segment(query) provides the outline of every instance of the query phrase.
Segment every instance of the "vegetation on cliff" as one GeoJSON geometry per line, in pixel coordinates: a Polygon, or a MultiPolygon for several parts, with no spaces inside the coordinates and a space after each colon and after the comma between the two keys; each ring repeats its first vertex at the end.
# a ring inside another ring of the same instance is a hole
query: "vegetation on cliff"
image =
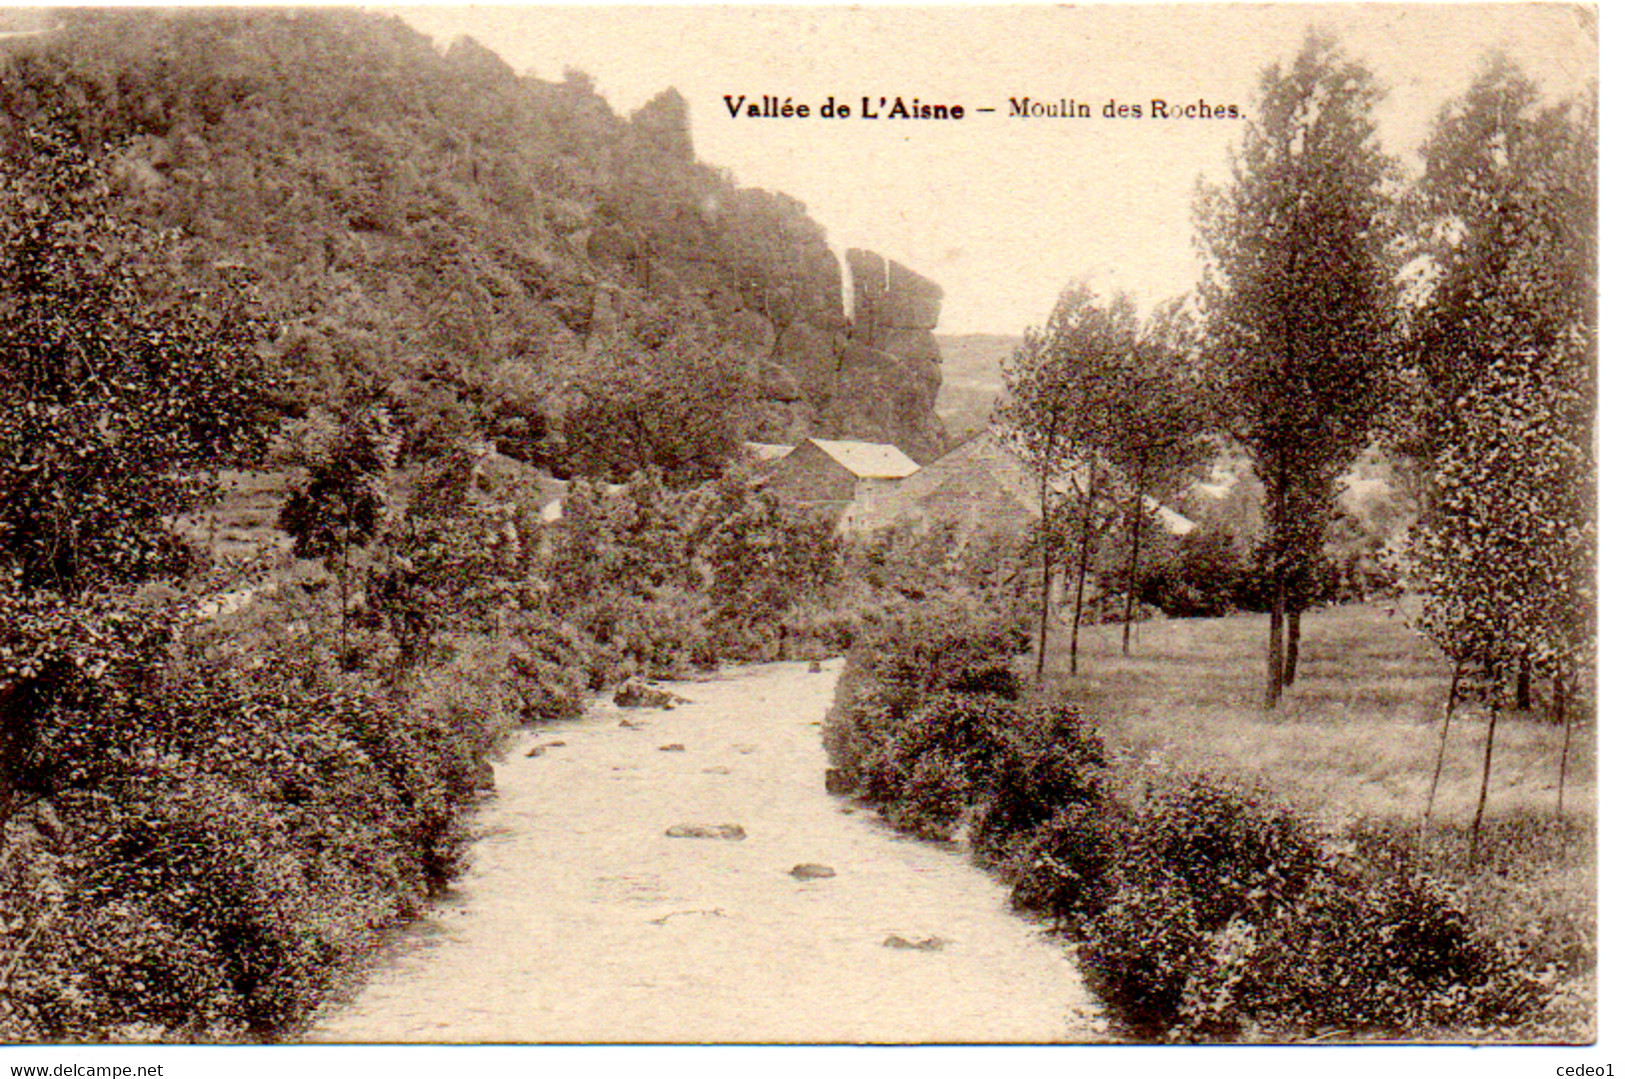
{"type": "Polygon", "coordinates": [[[893,440],[922,460],[940,450],[941,428],[930,409],[935,382],[933,286],[880,292],[857,335],[842,309],[840,264],[801,205],[785,195],[738,188],[722,171],[694,159],[682,97],[668,90],[626,119],[615,115],[579,72],[557,85],[513,74],[495,54],[464,38],[444,53],[396,19],[343,11],[249,10],[200,13],[65,12],[53,32],[8,41],[0,60],[0,127],[14,156],[33,130],[49,130],[90,152],[112,182],[107,211],[177,235],[201,277],[245,279],[275,327],[266,357],[286,376],[277,402],[289,414],[351,398],[384,404],[409,427],[452,424],[494,440],[508,454],[565,475],[601,476],[638,466],[635,445],[607,462],[596,441],[621,429],[629,402],[665,391],[640,374],[669,372],[673,352],[717,358],[684,373],[705,390],[678,421],[693,428],[655,458],[666,464],[699,447],[713,476],[730,440],[781,441],[807,433],[893,440]],[[619,408],[584,412],[580,403],[609,389],[619,408]]]}

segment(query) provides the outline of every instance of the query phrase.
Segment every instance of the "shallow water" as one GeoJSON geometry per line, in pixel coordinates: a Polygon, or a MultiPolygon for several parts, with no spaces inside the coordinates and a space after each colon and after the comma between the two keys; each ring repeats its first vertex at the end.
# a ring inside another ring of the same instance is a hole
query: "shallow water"
{"type": "Polygon", "coordinates": [[[333,1008],[309,1035],[311,1040],[361,1042],[1042,1042],[1092,1040],[1100,1022],[1061,946],[1005,907],[1004,890],[954,849],[903,839],[823,790],[824,760],[819,727],[838,676],[839,662],[814,675],[801,663],[729,670],[710,681],[670,686],[693,702],[665,712],[596,706],[584,720],[525,731],[496,771],[498,794],[479,813],[472,863],[455,894],[395,941],[354,1000],[333,1008]],[[668,837],[666,828],[682,823],[743,826],[744,840],[668,837]],[[835,877],[800,881],[788,872],[802,862],[830,866],[835,877]],[[890,937],[935,948],[886,947],[890,937]]]}

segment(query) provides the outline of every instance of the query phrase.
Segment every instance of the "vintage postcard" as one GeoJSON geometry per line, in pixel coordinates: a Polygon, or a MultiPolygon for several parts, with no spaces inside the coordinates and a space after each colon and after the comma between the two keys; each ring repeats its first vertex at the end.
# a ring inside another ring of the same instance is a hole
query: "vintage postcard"
{"type": "Polygon", "coordinates": [[[1340,1045],[1425,1067],[1464,1046],[1543,1046],[1536,1068],[1611,1076],[1598,1000],[1598,10],[1562,4],[724,6],[33,8],[0,12],[0,702],[0,1062],[115,1068],[13,1074],[181,1075],[198,1045],[229,1045],[250,1070],[288,1063],[267,1045],[305,1045],[315,1067],[422,1067],[401,1045],[503,1046],[497,1066],[546,1066],[543,1046],[1075,1046],[1066,1067],[1165,1065],[1123,1046],[1340,1045]]]}

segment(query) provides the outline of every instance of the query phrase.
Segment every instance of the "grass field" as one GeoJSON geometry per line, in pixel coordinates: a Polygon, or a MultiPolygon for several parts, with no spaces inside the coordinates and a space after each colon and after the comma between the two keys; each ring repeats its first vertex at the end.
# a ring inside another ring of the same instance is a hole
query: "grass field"
{"type": "Polygon", "coordinates": [[[1419,834],[1435,764],[1451,673],[1447,661],[1409,626],[1406,610],[1392,605],[1353,605],[1304,613],[1299,677],[1272,712],[1262,708],[1268,616],[1248,614],[1219,619],[1154,620],[1136,625],[1130,658],[1121,655],[1121,626],[1086,626],[1080,639],[1077,677],[1071,676],[1064,630],[1047,657],[1049,691],[1086,709],[1134,782],[1153,783],[1165,771],[1203,772],[1261,788],[1290,804],[1378,871],[1408,864],[1458,885],[1482,930],[1500,940],[1525,942],[1534,963],[1551,963],[1574,1000],[1569,1016],[1529,1035],[1536,1040],[1583,1039],[1593,1004],[1597,913],[1595,724],[1576,723],[1570,743],[1562,818],[1555,812],[1564,730],[1545,721],[1543,712],[1504,712],[1497,726],[1485,826],[1477,862],[1468,862],[1469,831],[1479,793],[1488,715],[1480,700],[1457,705],[1429,831],[1419,834]]]}
{"type": "MultiPolygon", "coordinates": [[[[1210,772],[1264,785],[1331,828],[1356,819],[1421,820],[1434,767],[1451,671],[1432,645],[1409,628],[1405,612],[1390,605],[1350,605],[1304,613],[1299,677],[1273,712],[1262,709],[1268,616],[1247,614],[1218,619],[1157,620],[1136,625],[1130,658],[1120,652],[1120,626],[1086,626],[1079,644],[1079,677],[1067,677],[1069,656],[1064,640],[1051,647],[1048,664],[1053,690],[1100,717],[1102,734],[1122,752],[1147,767],[1169,766],[1210,772]]],[[[1564,732],[1538,714],[1504,713],[1496,731],[1488,812],[1498,817],[1554,814],[1564,732]]],[[[1466,701],[1455,710],[1434,814],[1443,823],[1468,824],[1477,804],[1488,712],[1478,701],[1466,701]]],[[[1594,817],[1596,776],[1594,727],[1576,725],[1569,751],[1564,814],[1584,823],[1594,817]]]]}

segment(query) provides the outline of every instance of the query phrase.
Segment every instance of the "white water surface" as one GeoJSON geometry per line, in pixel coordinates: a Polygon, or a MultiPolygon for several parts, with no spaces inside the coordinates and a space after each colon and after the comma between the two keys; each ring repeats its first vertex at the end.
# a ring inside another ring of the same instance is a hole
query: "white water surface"
{"type": "Polygon", "coordinates": [[[354,999],[332,1008],[307,1037],[328,1042],[541,1043],[1041,1043],[1098,1040],[1103,1026],[1061,944],[1007,909],[1005,890],[954,848],[900,838],[862,810],[825,793],[820,729],[841,665],[833,661],[819,674],[792,663],[726,670],[711,680],[670,685],[692,702],[670,710],[624,710],[596,703],[585,719],[524,731],[496,770],[498,793],[478,814],[472,864],[453,895],[395,941],[354,999]],[[672,838],[665,829],[680,823],[741,825],[744,840],[672,838]],[[799,863],[827,864],[837,875],[800,882],[788,872],[799,863]],[[887,947],[887,938],[942,942],[938,951],[887,947]]]}

